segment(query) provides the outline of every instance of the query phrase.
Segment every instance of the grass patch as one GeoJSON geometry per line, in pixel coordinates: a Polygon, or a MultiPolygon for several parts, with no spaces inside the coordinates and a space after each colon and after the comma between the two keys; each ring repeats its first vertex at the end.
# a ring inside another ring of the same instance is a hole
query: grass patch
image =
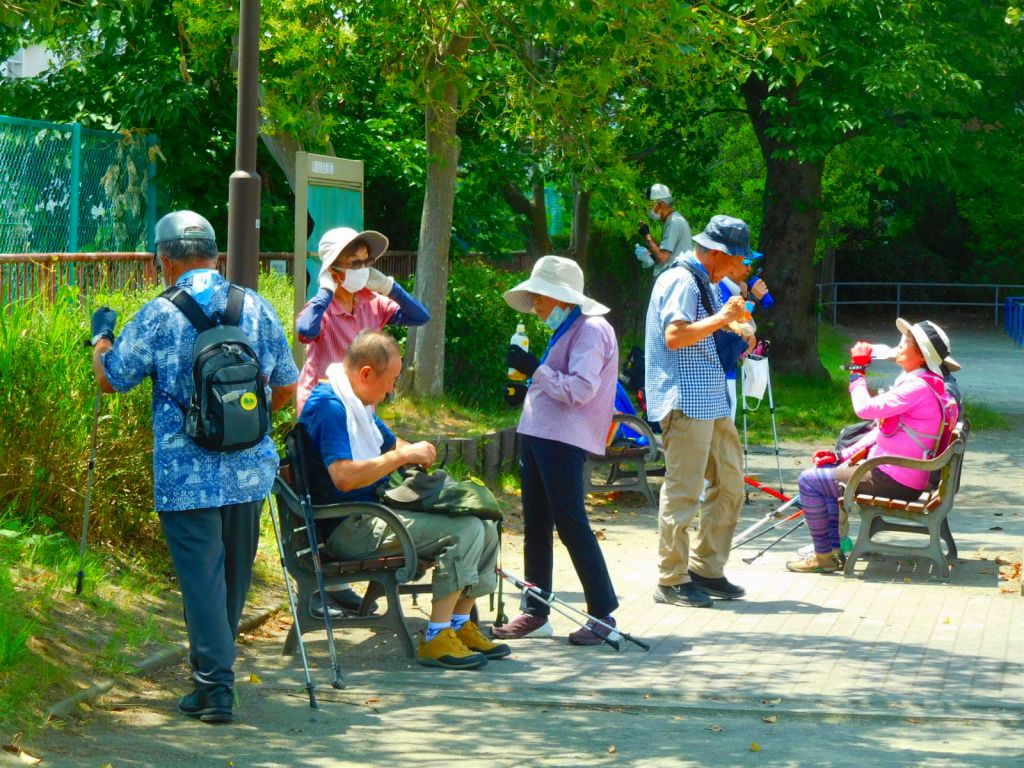
{"type": "Polygon", "coordinates": [[[441,436],[454,436],[471,437],[481,435],[517,425],[520,414],[519,409],[511,409],[502,402],[491,409],[478,408],[449,401],[424,399],[420,400],[399,396],[394,402],[381,404],[378,408],[379,415],[398,437],[408,440],[426,440],[435,441],[441,436]]]}

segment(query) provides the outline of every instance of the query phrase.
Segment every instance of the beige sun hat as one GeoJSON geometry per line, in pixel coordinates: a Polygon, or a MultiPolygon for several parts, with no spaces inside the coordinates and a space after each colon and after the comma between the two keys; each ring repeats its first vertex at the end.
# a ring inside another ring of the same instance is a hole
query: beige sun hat
{"type": "Polygon", "coordinates": [[[321,275],[328,270],[343,250],[354,241],[361,239],[366,243],[369,249],[371,259],[375,261],[387,250],[389,243],[388,238],[380,232],[369,230],[360,232],[348,227],[339,227],[328,230],[320,239],[318,248],[321,261],[321,275]]]}
{"type": "Polygon", "coordinates": [[[513,308],[521,312],[528,313],[533,311],[531,294],[537,294],[571,304],[578,305],[584,315],[603,315],[610,311],[608,307],[588,297],[583,293],[584,281],[583,273],[578,263],[569,258],[551,255],[547,255],[538,259],[534,265],[530,278],[504,293],[504,299],[513,308]]]}
{"type": "Polygon", "coordinates": [[[951,347],[949,337],[942,328],[930,321],[924,321],[916,324],[912,324],[902,318],[898,318],[895,325],[901,334],[910,334],[916,342],[924,358],[927,367],[936,374],[943,375],[941,368],[944,364],[950,371],[957,371],[961,369],[960,364],[950,357],[951,347]]]}

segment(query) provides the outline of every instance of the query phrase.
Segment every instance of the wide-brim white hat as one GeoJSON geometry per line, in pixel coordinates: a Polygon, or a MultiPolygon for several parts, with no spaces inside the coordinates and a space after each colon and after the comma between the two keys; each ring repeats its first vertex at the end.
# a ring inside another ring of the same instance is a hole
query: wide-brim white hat
{"type": "Polygon", "coordinates": [[[569,258],[551,255],[547,255],[538,259],[533,268],[530,278],[504,293],[504,299],[513,308],[521,312],[528,313],[533,312],[532,293],[579,306],[583,315],[603,315],[610,311],[608,307],[583,294],[584,277],[581,269],[577,262],[569,258]]]}
{"type": "Polygon", "coordinates": [[[945,365],[949,371],[957,371],[961,369],[961,365],[950,356],[951,348],[949,337],[942,328],[930,321],[913,324],[899,317],[896,321],[896,328],[903,334],[910,334],[916,342],[924,358],[927,367],[936,374],[943,375],[942,366],[945,365]]]}
{"type": "Polygon", "coordinates": [[[320,239],[318,248],[321,261],[320,275],[324,274],[331,266],[343,250],[356,240],[363,240],[368,246],[370,258],[375,261],[388,249],[389,239],[381,233],[373,230],[357,231],[348,227],[339,227],[328,230],[320,239]]]}

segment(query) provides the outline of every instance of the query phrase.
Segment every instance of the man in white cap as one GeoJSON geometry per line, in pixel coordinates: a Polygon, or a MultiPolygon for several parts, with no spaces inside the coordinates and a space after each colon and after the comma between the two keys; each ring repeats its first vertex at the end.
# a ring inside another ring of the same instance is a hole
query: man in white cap
{"type": "MultiPolygon", "coordinates": [[[[553,528],[568,550],[584,592],[588,613],[606,625],[616,626],[611,615],[618,603],[601,549],[590,526],[584,504],[583,471],[587,453],[604,454],[612,419],[619,353],[614,330],[602,316],[610,309],[585,295],[582,269],[571,259],[549,255],[537,259],[530,278],[503,294],[508,305],[523,313],[535,313],[554,333],[541,359],[516,346],[509,346],[507,365],[531,377],[517,431],[520,436],[522,502],[523,506],[525,578],[545,593],[551,593],[553,576],[553,528]]],[[[495,638],[551,637],[548,605],[537,602],[523,604],[523,613],[504,626],[491,628],[495,638]]],[[[572,645],[600,645],[611,630],[592,621],[567,638],[572,645]]]]}
{"type": "Polygon", "coordinates": [[[691,230],[685,218],[673,208],[673,198],[669,189],[666,185],[658,183],[651,186],[646,193],[646,199],[654,203],[648,214],[652,221],[663,223],[662,235],[660,244],[652,237],[649,226],[645,223],[639,224],[638,231],[645,244],[636,247],[635,256],[646,266],[653,266],[655,278],[659,276],[676,257],[692,250],[691,230]]]}
{"type": "Polygon", "coordinates": [[[661,422],[667,467],[659,505],[659,581],[654,594],[655,602],[696,607],[712,607],[712,596],[730,600],[744,597],[744,590],[726,579],[723,572],[743,502],[742,450],[727,398],[725,369],[717,348],[715,335],[732,322],[743,320],[747,311],[742,297],[734,296],[723,304],[716,283],[751,254],[747,223],[733,217],[720,215],[712,218],[703,232],[694,238],[695,250],[674,260],[655,282],[646,318],[646,390],[649,419],[661,422]],[[699,509],[701,514],[695,545],[691,556],[688,527],[699,509]],[[705,478],[709,483],[702,504],[705,478]]]}
{"type": "Polygon", "coordinates": [[[319,277],[320,290],[304,307],[296,322],[297,339],[306,345],[306,361],[301,371],[296,398],[297,416],[301,412],[311,391],[324,376],[328,365],[343,360],[346,351],[358,332],[365,328],[381,329],[387,325],[421,326],[430,320],[430,312],[396,281],[373,267],[374,262],[387,250],[388,240],[383,234],[370,230],[359,232],[346,226],[328,230],[319,240],[321,267],[319,277]]]}

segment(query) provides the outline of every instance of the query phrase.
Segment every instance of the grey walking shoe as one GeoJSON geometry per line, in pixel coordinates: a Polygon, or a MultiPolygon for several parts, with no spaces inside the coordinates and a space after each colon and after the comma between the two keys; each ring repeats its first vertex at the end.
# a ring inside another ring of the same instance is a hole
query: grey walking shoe
{"type": "Polygon", "coordinates": [[[688,582],[683,584],[672,586],[658,585],[654,592],[653,598],[655,602],[665,604],[704,608],[713,606],[713,601],[709,593],[693,582],[688,582]]]}

